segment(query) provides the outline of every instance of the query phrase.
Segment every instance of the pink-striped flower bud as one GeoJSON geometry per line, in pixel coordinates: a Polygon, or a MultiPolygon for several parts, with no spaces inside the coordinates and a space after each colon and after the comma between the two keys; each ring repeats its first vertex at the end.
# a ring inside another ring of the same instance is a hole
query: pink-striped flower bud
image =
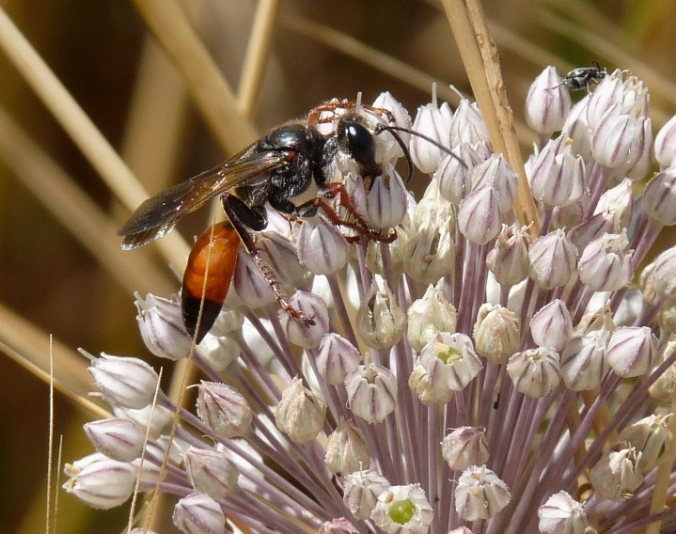
{"type": "Polygon", "coordinates": [[[159,377],[152,367],[140,359],[128,357],[118,357],[102,353],[100,359],[92,358],[92,365],[87,369],[107,402],[126,408],[139,409],[148,405],[152,402],[159,381],[159,377]]]}
{"type": "Polygon", "coordinates": [[[283,391],[281,400],[275,411],[275,421],[278,429],[288,435],[291,440],[298,444],[306,443],[315,439],[321,430],[325,418],[327,407],[326,403],[322,398],[303,386],[301,378],[295,377],[290,385],[283,391]]]}
{"type": "Polygon", "coordinates": [[[609,340],[606,356],[607,362],[616,374],[623,378],[630,378],[644,375],[649,372],[656,360],[658,353],[658,341],[648,326],[642,327],[624,327],[616,329],[609,340]]]}
{"type": "Polygon", "coordinates": [[[246,399],[234,388],[226,384],[202,381],[198,388],[197,411],[198,417],[211,428],[215,436],[226,439],[245,434],[250,426],[252,421],[253,413],[246,399]]]}
{"type": "Polygon", "coordinates": [[[494,275],[498,283],[505,285],[514,285],[525,279],[528,275],[528,248],[531,242],[530,236],[526,227],[517,228],[515,224],[510,226],[503,225],[494,245],[487,257],[486,263],[488,268],[494,275]]]}
{"type": "Polygon", "coordinates": [[[574,227],[568,232],[567,236],[571,243],[579,250],[583,250],[591,242],[613,231],[613,225],[612,214],[605,210],[595,214],[574,227]]]}
{"type": "Polygon", "coordinates": [[[225,534],[226,530],[225,517],[220,505],[213,499],[204,493],[193,493],[179,500],[174,509],[173,518],[174,525],[186,534],[225,534]]]}
{"type": "MultiPolygon", "coordinates": [[[[372,105],[376,108],[384,109],[390,111],[394,119],[395,125],[402,128],[411,129],[412,123],[408,110],[388,92],[382,92],[375,100],[372,105]]],[[[381,162],[388,162],[395,158],[403,157],[403,151],[399,144],[389,131],[385,131],[377,135],[376,140],[376,161],[381,162]]],[[[409,144],[410,133],[403,131],[398,131],[397,135],[401,138],[405,145],[409,144]]]]}
{"type": "Polygon", "coordinates": [[[662,169],[672,166],[676,157],[676,114],[662,127],[656,136],[654,146],[655,156],[662,169]]]}
{"type": "Polygon", "coordinates": [[[357,416],[372,424],[381,422],[396,408],[397,400],[397,383],[396,376],[387,368],[372,362],[371,364],[359,366],[356,370],[348,375],[345,381],[345,385],[348,398],[348,408],[357,416]]]}
{"type": "Polygon", "coordinates": [[[473,465],[483,465],[488,461],[489,455],[488,443],[485,433],[485,428],[481,427],[461,427],[454,430],[445,436],[441,444],[442,454],[443,458],[447,462],[451,469],[458,470],[464,470],[473,465]]]}
{"type": "Polygon", "coordinates": [[[159,357],[175,360],[185,357],[189,354],[192,344],[192,338],[187,334],[183,322],[181,307],[178,302],[149,294],[144,301],[137,293],[135,302],[138,312],[136,318],[143,341],[150,352],[159,357]]]}
{"type": "Polygon", "coordinates": [[[346,421],[342,417],[337,427],[329,436],[326,445],[325,462],[330,471],[336,476],[341,477],[347,474],[359,471],[370,466],[370,452],[365,440],[357,427],[350,421],[346,421]]]}
{"type": "Polygon", "coordinates": [[[671,226],[676,224],[676,167],[669,167],[657,174],[648,182],[643,197],[643,208],[646,214],[660,223],[665,226],[671,226]]]}
{"type": "Polygon", "coordinates": [[[594,213],[608,212],[612,217],[612,229],[607,231],[610,233],[620,233],[622,229],[629,226],[633,216],[635,203],[632,188],[632,181],[625,177],[619,184],[612,188],[607,190],[602,194],[596,207],[594,213]]]}
{"type": "Polygon", "coordinates": [[[554,140],[550,140],[540,152],[533,163],[529,176],[533,195],[535,199],[549,206],[559,206],[563,207],[574,203],[582,198],[585,187],[585,168],[583,158],[579,155],[574,155],[571,149],[571,140],[564,134],[554,140]]]}
{"type": "Polygon", "coordinates": [[[642,280],[642,285],[649,283],[653,291],[661,298],[670,300],[676,298],[676,247],[671,247],[658,255],[656,259],[650,265],[646,267],[642,276],[643,279],[647,278],[650,280],[642,280]]]}
{"type": "Polygon", "coordinates": [[[605,331],[597,331],[578,337],[573,338],[565,347],[561,356],[561,374],[567,388],[576,391],[590,390],[599,387],[608,370],[608,366],[605,360],[606,345],[610,334],[605,331]]]}
{"type": "Polygon", "coordinates": [[[460,203],[472,190],[472,178],[474,166],[481,161],[480,157],[472,147],[467,143],[463,143],[453,148],[453,155],[449,154],[444,154],[441,159],[440,164],[435,176],[438,180],[440,193],[442,197],[457,207],[460,203]]]}
{"type": "Polygon", "coordinates": [[[123,462],[130,462],[140,456],[143,449],[145,438],[145,433],[131,421],[123,419],[107,419],[86,423],[83,427],[86,434],[90,441],[99,452],[112,459],[123,462]]]}
{"type": "Polygon", "coordinates": [[[535,79],[529,89],[525,103],[525,118],[530,128],[543,136],[548,137],[555,132],[561,130],[570,110],[571,102],[569,91],[567,91],[562,79],[558,74],[554,66],[547,66],[535,79]]]}
{"type": "Polygon", "coordinates": [[[558,352],[562,351],[572,335],[572,320],[566,305],[562,300],[556,299],[543,306],[531,319],[530,328],[534,342],[540,347],[546,347],[551,348],[558,352]]]}
{"type": "Polygon", "coordinates": [[[499,234],[502,224],[502,220],[500,212],[498,194],[493,187],[487,186],[474,191],[467,196],[460,204],[458,215],[458,227],[463,235],[471,242],[480,245],[485,245],[499,234]]]}
{"type": "Polygon", "coordinates": [[[357,349],[347,340],[338,334],[331,332],[323,336],[318,349],[318,353],[316,361],[317,367],[320,374],[328,384],[335,386],[342,385],[348,374],[357,369],[362,359],[361,355],[357,349]]]}
{"type": "Polygon", "coordinates": [[[119,506],[127,501],[132,494],[136,483],[137,471],[131,464],[110,459],[102,455],[91,455],[71,465],[66,463],[64,471],[71,478],[62,486],[66,491],[73,494],[88,505],[100,509],[108,509],[119,506]]]}
{"type": "Polygon", "coordinates": [[[361,470],[352,473],[345,476],[343,483],[344,487],[343,502],[354,516],[358,519],[363,520],[369,518],[377,502],[378,496],[391,487],[390,483],[383,477],[373,470],[361,470]]]}
{"type": "Polygon", "coordinates": [[[488,159],[477,164],[474,168],[472,176],[472,190],[474,191],[489,186],[496,190],[499,209],[502,215],[506,215],[512,212],[514,205],[514,201],[518,188],[517,175],[510,167],[501,153],[497,155],[493,155],[488,159]]]}
{"type": "Polygon", "coordinates": [[[455,500],[456,510],[460,516],[467,521],[475,521],[481,519],[490,519],[511,502],[511,494],[507,485],[492,471],[483,466],[471,466],[463,472],[459,478],[455,493],[455,500]]]}
{"type": "Polygon", "coordinates": [[[318,295],[309,292],[298,290],[290,297],[289,302],[295,309],[299,310],[307,316],[313,318],[314,324],[308,324],[291,316],[291,314],[285,311],[280,309],[278,313],[282,329],[285,333],[287,338],[292,344],[305,348],[314,348],[318,346],[322,338],[329,331],[329,321],[328,310],[325,301],[318,295]]]}
{"type": "Polygon", "coordinates": [[[589,525],[588,519],[584,511],[584,507],[581,503],[576,501],[566,491],[561,491],[549,497],[545,503],[538,508],[538,515],[539,519],[538,528],[539,532],[543,534],[580,534],[584,533],[589,525]]]}
{"type": "Polygon", "coordinates": [[[633,251],[624,251],[628,246],[628,241],[625,230],[620,234],[607,234],[593,241],[586,246],[579,261],[578,270],[580,281],[595,291],[612,291],[627,287],[633,278],[633,268],[632,263],[633,251]]]}
{"type": "MultiPolygon", "coordinates": [[[[430,138],[444,146],[448,147],[450,125],[447,120],[450,114],[443,114],[434,102],[419,108],[412,129],[430,138]]],[[[409,148],[413,163],[425,174],[432,174],[437,170],[441,158],[444,153],[439,146],[430,142],[419,136],[412,136],[409,148]]],[[[445,102],[442,106],[449,106],[445,102]]]]}
{"type": "Polygon", "coordinates": [[[402,178],[393,165],[388,163],[384,166],[382,174],[374,178],[372,183],[366,194],[363,210],[364,218],[371,227],[383,230],[392,228],[400,224],[406,215],[407,211],[407,190],[402,178]]]}
{"type": "Polygon", "coordinates": [[[371,516],[375,524],[387,534],[400,534],[404,533],[417,534],[427,534],[434,517],[434,510],[430,505],[424,491],[418,483],[405,486],[392,486],[380,495],[371,516]]]}
{"type": "Polygon", "coordinates": [[[298,255],[301,263],[312,273],[316,275],[322,275],[331,274],[344,267],[347,262],[349,251],[348,244],[336,226],[328,223],[323,217],[305,218],[299,232],[297,243],[298,255]]]}
{"type": "Polygon", "coordinates": [[[276,298],[271,288],[269,283],[253,259],[250,254],[239,254],[232,281],[232,286],[230,290],[231,295],[233,287],[243,306],[249,309],[255,310],[276,302],[276,298]]]}
{"type": "Polygon", "coordinates": [[[536,348],[517,353],[510,357],[507,366],[507,371],[517,391],[535,398],[542,398],[553,392],[560,382],[561,375],[559,355],[553,350],[546,348],[536,348]]]}
{"type": "Polygon", "coordinates": [[[239,472],[224,452],[212,449],[205,449],[190,446],[184,454],[186,472],[191,484],[195,490],[206,494],[216,501],[224,499],[236,489],[239,476],[239,472]]]}
{"type": "Polygon", "coordinates": [[[259,235],[257,239],[257,247],[260,255],[263,260],[274,272],[278,281],[282,284],[294,285],[308,276],[308,271],[300,262],[296,244],[285,236],[275,231],[267,230],[259,235]]]}
{"type": "Polygon", "coordinates": [[[487,128],[477,104],[471,102],[467,99],[463,98],[456,109],[450,125],[450,147],[454,147],[462,143],[466,143],[474,147],[482,143],[489,143],[490,141],[487,128]]]}
{"type": "Polygon", "coordinates": [[[113,407],[113,412],[116,417],[130,421],[143,430],[144,434],[147,431],[149,437],[155,439],[159,438],[173,419],[173,411],[163,406],[157,405],[149,405],[145,407],[137,410],[136,409],[124,408],[116,406],[113,407]]]}
{"type": "Polygon", "coordinates": [[[587,110],[591,94],[588,94],[573,106],[566,120],[562,129],[562,134],[566,135],[573,140],[572,151],[575,154],[580,154],[585,161],[591,159],[592,155],[591,143],[592,131],[587,120],[587,110]]]}
{"type": "Polygon", "coordinates": [[[556,230],[535,240],[529,250],[529,259],[530,263],[529,274],[542,289],[550,289],[566,285],[570,280],[574,271],[577,257],[576,247],[569,241],[562,230],[556,230]]]}

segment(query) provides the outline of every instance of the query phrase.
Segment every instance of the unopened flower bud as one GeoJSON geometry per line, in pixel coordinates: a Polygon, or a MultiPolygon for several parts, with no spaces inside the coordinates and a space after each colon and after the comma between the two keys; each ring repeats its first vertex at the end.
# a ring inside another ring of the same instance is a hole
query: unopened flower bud
{"type": "Polygon", "coordinates": [[[458,226],[463,235],[471,242],[480,245],[485,245],[499,234],[502,223],[497,192],[493,187],[487,186],[476,190],[471,193],[461,202],[458,213],[458,226]]]}
{"type": "Polygon", "coordinates": [[[370,226],[377,229],[387,229],[392,228],[400,224],[406,215],[407,211],[407,191],[402,178],[393,165],[388,163],[383,167],[383,174],[375,177],[367,193],[364,206],[364,217],[370,226]]]}
{"type": "Polygon", "coordinates": [[[325,301],[318,295],[308,292],[299,290],[290,297],[289,301],[292,306],[314,320],[314,324],[310,325],[291,316],[291,314],[284,310],[279,310],[280,322],[282,327],[289,341],[295,345],[305,348],[314,348],[318,346],[322,338],[329,331],[329,321],[328,312],[325,301]]]}
{"type": "Polygon", "coordinates": [[[299,232],[297,244],[298,254],[301,263],[312,273],[318,275],[331,274],[340,269],[346,264],[348,257],[348,244],[336,226],[329,223],[321,217],[304,218],[299,232]]]}
{"type": "Polygon", "coordinates": [[[216,336],[209,333],[203,339],[196,349],[197,354],[216,372],[222,372],[233,362],[239,357],[240,349],[236,341],[228,337],[220,336],[216,336]]]}
{"type": "Polygon", "coordinates": [[[369,449],[365,441],[358,428],[350,421],[345,421],[342,417],[337,428],[332,432],[328,438],[326,446],[325,462],[330,471],[335,475],[340,477],[369,467],[370,461],[369,449]]]}
{"type": "Polygon", "coordinates": [[[450,126],[450,146],[454,147],[462,143],[466,143],[476,148],[476,145],[489,142],[490,139],[487,128],[477,104],[471,103],[468,99],[463,98],[458,105],[453,116],[450,126]]]}
{"type": "Polygon", "coordinates": [[[415,281],[424,284],[434,284],[444,276],[451,273],[454,267],[455,249],[452,232],[448,224],[437,225],[429,222],[418,227],[416,232],[409,238],[402,249],[403,269],[415,281]]]}
{"type": "Polygon", "coordinates": [[[100,359],[92,359],[92,364],[88,370],[107,402],[123,407],[135,409],[139,409],[151,404],[160,378],[150,365],[137,358],[110,356],[102,353],[100,359]]]}
{"type": "Polygon", "coordinates": [[[472,190],[474,191],[489,186],[495,189],[500,213],[504,215],[510,214],[513,210],[514,206],[514,201],[518,187],[517,177],[516,173],[512,170],[502,154],[494,155],[486,160],[479,163],[474,167],[472,177],[472,190]]]}
{"type": "Polygon", "coordinates": [[[455,490],[455,500],[456,510],[460,516],[467,521],[475,521],[479,519],[489,519],[495,515],[507,505],[511,498],[511,494],[506,484],[492,471],[483,466],[471,466],[462,473],[458,480],[458,484],[455,490]]]}
{"type": "Polygon", "coordinates": [[[501,306],[485,303],[480,307],[473,332],[475,342],[476,352],[487,359],[490,363],[497,365],[505,362],[509,356],[515,353],[520,345],[520,320],[517,314],[510,310],[501,306]]]}
{"type": "Polygon", "coordinates": [[[594,211],[595,214],[606,211],[611,216],[612,224],[612,228],[607,232],[612,233],[619,233],[625,228],[629,226],[633,216],[635,203],[634,200],[631,180],[625,178],[619,184],[603,193],[594,211]]]}
{"type": "Polygon", "coordinates": [[[664,299],[672,299],[676,298],[676,247],[671,247],[658,255],[651,265],[647,266],[644,271],[645,275],[641,278],[649,278],[649,280],[642,280],[642,284],[649,284],[656,295],[664,299]]]}
{"type": "Polygon", "coordinates": [[[488,268],[495,276],[497,282],[503,285],[514,285],[525,279],[528,275],[528,246],[532,243],[526,227],[517,228],[513,225],[509,226],[503,225],[494,245],[487,257],[486,263],[488,268]]]}
{"type": "MultiPolygon", "coordinates": [[[[665,370],[649,388],[649,395],[661,403],[670,403],[673,397],[676,396],[676,365],[672,364],[665,370]]],[[[660,361],[663,361],[670,357],[676,350],[676,341],[670,341],[666,342],[660,350],[660,361]]]]}
{"type": "Polygon", "coordinates": [[[676,333],[676,300],[670,300],[663,303],[660,307],[657,318],[658,323],[661,329],[662,329],[667,333],[672,334],[676,333]]]}
{"type": "Polygon", "coordinates": [[[282,284],[287,284],[292,285],[307,276],[308,272],[306,268],[300,263],[299,256],[296,245],[290,239],[275,231],[269,230],[259,235],[257,242],[257,247],[262,259],[274,272],[278,281],[282,284]]]}
{"type": "Polygon", "coordinates": [[[591,242],[602,237],[604,235],[613,231],[613,222],[612,215],[608,210],[604,210],[595,214],[591,217],[572,227],[567,236],[571,243],[579,250],[584,251],[585,247],[591,242]]]}
{"type": "Polygon", "coordinates": [[[576,391],[591,390],[600,386],[602,380],[605,376],[608,368],[605,358],[606,345],[610,334],[606,332],[593,332],[583,336],[571,339],[564,349],[561,358],[561,369],[562,377],[567,388],[576,391]]]}
{"type": "Polygon", "coordinates": [[[226,530],[225,516],[220,506],[214,499],[203,493],[193,493],[179,500],[174,509],[173,519],[174,525],[186,534],[224,534],[226,530]]]}
{"type": "Polygon", "coordinates": [[[390,348],[400,340],[403,334],[406,321],[406,315],[397,305],[394,296],[385,283],[385,291],[380,291],[375,280],[364,298],[357,313],[357,326],[362,339],[367,346],[378,350],[390,348]]]}
{"type": "Polygon", "coordinates": [[[656,136],[654,146],[655,156],[662,168],[670,167],[673,163],[676,156],[676,114],[662,127],[656,136]]]}
{"type": "Polygon", "coordinates": [[[642,376],[649,372],[657,358],[658,352],[658,341],[648,326],[642,327],[624,327],[616,329],[609,340],[606,356],[607,362],[616,374],[623,378],[642,376]]]}
{"type": "Polygon", "coordinates": [[[588,95],[573,106],[566,120],[562,129],[562,134],[566,135],[573,140],[572,150],[574,154],[579,154],[586,160],[590,159],[592,154],[591,147],[591,139],[592,131],[587,120],[587,111],[590,95],[588,95]]]}
{"type": "Polygon", "coordinates": [[[264,307],[276,301],[276,298],[268,281],[260,270],[252,256],[248,254],[239,254],[232,281],[232,286],[235,290],[242,304],[247,308],[254,310],[264,307]]]}
{"type": "Polygon", "coordinates": [[[347,376],[345,383],[348,399],[348,407],[355,415],[372,424],[381,422],[395,409],[397,402],[397,382],[396,377],[388,368],[372,363],[366,366],[362,365],[347,376]]]}
{"type": "Polygon", "coordinates": [[[529,250],[529,259],[530,263],[529,274],[542,289],[550,289],[566,285],[571,278],[575,268],[577,253],[576,247],[569,241],[562,230],[556,230],[535,240],[529,250]]]}
{"type": "Polygon", "coordinates": [[[336,333],[330,332],[323,337],[320,344],[316,361],[317,367],[322,377],[326,380],[328,384],[335,386],[342,385],[347,375],[356,369],[361,362],[361,355],[357,349],[347,340],[336,333]]]}
{"type": "Polygon", "coordinates": [[[344,486],[343,501],[355,518],[363,520],[369,518],[377,502],[378,496],[391,487],[389,482],[383,477],[373,470],[360,470],[346,475],[343,482],[344,486]]]}
{"type": "Polygon", "coordinates": [[[536,344],[541,347],[548,347],[560,352],[565,346],[572,334],[572,320],[566,305],[562,300],[556,299],[543,306],[533,317],[530,324],[531,333],[536,344]]]}
{"type": "Polygon", "coordinates": [[[583,534],[588,526],[589,522],[584,511],[584,506],[580,503],[576,501],[565,491],[561,491],[548,498],[546,502],[538,508],[538,514],[539,520],[538,529],[541,534],[583,534]]]}
{"type": "Polygon", "coordinates": [[[137,472],[135,468],[128,463],[109,459],[102,455],[97,457],[92,456],[93,462],[83,462],[81,468],[77,465],[66,465],[65,470],[66,474],[71,477],[63,486],[66,491],[73,494],[90,506],[100,509],[109,509],[120,505],[127,501],[132,494],[136,483],[137,472]]]}
{"type": "Polygon", "coordinates": [[[445,436],[441,444],[443,457],[452,470],[464,470],[473,465],[484,465],[488,460],[489,456],[488,443],[485,434],[485,428],[481,427],[460,427],[445,436]]]}
{"type": "Polygon", "coordinates": [[[610,500],[621,501],[630,498],[644,480],[638,465],[641,453],[636,451],[633,447],[617,444],[614,449],[605,454],[591,469],[589,474],[590,480],[594,488],[595,496],[600,500],[610,500]]]}
{"type": "Polygon", "coordinates": [[[359,532],[350,522],[350,521],[344,518],[339,518],[326,522],[321,526],[317,532],[317,534],[359,534],[359,532]]]}
{"type": "Polygon", "coordinates": [[[449,403],[453,396],[455,391],[449,387],[444,383],[439,383],[438,374],[430,376],[423,365],[418,364],[414,367],[413,371],[409,377],[408,384],[410,389],[418,398],[421,403],[426,406],[443,406],[449,403]],[[434,383],[431,379],[434,378],[434,383]]]}
{"type": "Polygon", "coordinates": [[[623,429],[618,438],[619,440],[628,442],[636,451],[641,453],[638,465],[641,472],[648,472],[669,458],[666,454],[669,437],[668,434],[668,422],[672,414],[660,415],[653,414],[638,421],[623,429]]]}
{"type": "Polygon", "coordinates": [[[137,410],[128,408],[113,407],[113,412],[116,417],[131,421],[145,432],[152,438],[158,438],[165,430],[167,426],[173,419],[173,411],[163,406],[157,405],[149,405],[145,407],[137,410]]]}
{"type": "Polygon", "coordinates": [[[554,66],[547,66],[535,79],[529,89],[525,103],[525,118],[530,128],[543,136],[547,137],[562,128],[571,106],[570,95],[557,72],[554,66]]]}
{"type": "Polygon", "coordinates": [[[561,376],[559,357],[556,351],[546,348],[536,348],[517,353],[510,357],[507,366],[507,371],[512,380],[517,391],[536,398],[542,398],[552,393],[559,383],[561,376]]]}
{"type": "Polygon", "coordinates": [[[109,419],[95,421],[87,423],[83,427],[87,436],[96,449],[109,458],[123,462],[130,462],[140,456],[143,449],[145,438],[145,434],[133,422],[123,419],[109,419]]]}
{"type": "Polygon", "coordinates": [[[148,294],[144,301],[137,293],[135,304],[139,313],[136,317],[140,332],[144,342],[149,351],[156,356],[176,360],[188,356],[192,343],[192,339],[186,332],[183,321],[181,307],[178,302],[148,294]]]}
{"type": "Polygon", "coordinates": [[[226,384],[202,381],[198,388],[197,411],[198,417],[208,425],[216,436],[220,438],[229,438],[244,435],[251,424],[253,415],[250,406],[244,397],[234,388],[226,384]]]}
{"type": "Polygon", "coordinates": [[[434,511],[428,501],[424,491],[419,484],[413,484],[406,486],[392,486],[378,497],[378,502],[370,517],[378,527],[388,534],[427,534],[434,517],[434,511]]]}
{"type": "Polygon", "coordinates": [[[205,494],[217,501],[225,498],[235,490],[239,476],[237,468],[228,458],[225,453],[212,449],[203,449],[190,446],[185,454],[185,468],[191,484],[195,490],[205,494]]]}
{"type": "Polygon", "coordinates": [[[661,224],[667,226],[671,226],[676,224],[676,167],[669,167],[652,177],[646,187],[643,197],[643,208],[646,214],[661,224]]]}
{"type": "Polygon", "coordinates": [[[628,286],[634,276],[632,264],[633,251],[624,252],[628,245],[628,241],[625,230],[620,234],[607,234],[593,241],[586,246],[579,261],[578,270],[580,281],[595,291],[614,291],[628,286]]]}
{"type": "Polygon", "coordinates": [[[554,140],[550,140],[537,156],[533,164],[530,174],[531,188],[535,199],[549,206],[559,206],[564,207],[580,200],[584,194],[585,172],[584,161],[580,155],[574,155],[571,149],[571,141],[565,134],[554,140]]]}
{"type": "MultiPolygon", "coordinates": [[[[396,126],[403,128],[411,129],[412,122],[407,109],[388,92],[383,92],[377,97],[373,103],[374,108],[386,109],[390,111],[394,119],[396,126]]],[[[395,158],[403,156],[403,152],[399,144],[390,132],[384,131],[377,136],[376,153],[376,161],[381,162],[387,162],[395,158]]],[[[404,144],[408,146],[410,134],[404,131],[398,131],[397,134],[402,140],[404,144]]]]}
{"type": "Polygon", "coordinates": [[[321,430],[326,413],[327,406],[325,401],[304,386],[300,378],[295,377],[292,382],[284,391],[275,412],[275,421],[278,429],[288,435],[290,439],[296,443],[306,443],[315,439],[321,430]]]}
{"type": "Polygon", "coordinates": [[[479,373],[484,366],[474,349],[471,339],[466,335],[459,333],[452,334],[442,332],[428,342],[419,355],[419,362],[427,371],[432,387],[446,387],[457,392],[464,389],[479,373]]]}
{"type": "Polygon", "coordinates": [[[407,336],[409,343],[413,349],[419,352],[426,344],[440,332],[455,333],[457,321],[457,312],[454,306],[446,300],[439,286],[429,285],[423,297],[413,302],[408,309],[408,323],[407,336]]]}
{"type": "MultiPolygon", "coordinates": [[[[432,103],[419,108],[412,127],[413,131],[418,132],[432,139],[444,146],[448,146],[449,134],[450,125],[436,104],[432,103]]],[[[419,136],[412,136],[410,143],[410,154],[414,164],[425,174],[431,174],[438,168],[441,157],[444,153],[437,145],[430,142],[419,136]]],[[[445,102],[443,105],[448,106],[445,102]]]]}
{"type": "Polygon", "coordinates": [[[435,176],[438,180],[439,191],[442,197],[457,207],[460,203],[472,190],[472,178],[474,166],[480,161],[480,157],[471,147],[468,143],[462,143],[453,149],[453,155],[449,154],[444,154],[441,159],[440,164],[435,176]]]}

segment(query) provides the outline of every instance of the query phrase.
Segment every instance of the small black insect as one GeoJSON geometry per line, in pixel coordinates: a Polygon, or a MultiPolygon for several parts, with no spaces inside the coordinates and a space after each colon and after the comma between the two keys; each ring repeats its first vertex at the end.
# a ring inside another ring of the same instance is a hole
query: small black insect
{"type": "Polygon", "coordinates": [[[563,80],[562,84],[572,91],[580,90],[585,88],[589,91],[590,87],[597,84],[608,74],[606,70],[602,68],[597,61],[593,61],[590,67],[583,67],[574,69],[567,73],[563,80]]]}

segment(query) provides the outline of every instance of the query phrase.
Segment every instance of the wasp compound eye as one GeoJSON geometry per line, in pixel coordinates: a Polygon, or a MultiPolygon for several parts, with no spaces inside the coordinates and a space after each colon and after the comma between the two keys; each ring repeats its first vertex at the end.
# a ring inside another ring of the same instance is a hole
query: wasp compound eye
{"type": "Polygon", "coordinates": [[[372,134],[365,126],[358,122],[352,121],[345,121],[341,126],[338,133],[338,141],[342,148],[358,163],[367,171],[373,170],[376,166],[375,158],[376,148],[374,139],[372,134]]]}

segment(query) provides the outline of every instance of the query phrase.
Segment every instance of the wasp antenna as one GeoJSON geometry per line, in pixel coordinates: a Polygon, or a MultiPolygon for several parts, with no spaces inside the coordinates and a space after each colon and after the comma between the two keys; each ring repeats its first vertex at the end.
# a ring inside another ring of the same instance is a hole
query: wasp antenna
{"type": "Polygon", "coordinates": [[[358,92],[357,95],[357,97],[355,101],[355,111],[360,111],[361,107],[362,92],[358,92]]]}
{"type": "Polygon", "coordinates": [[[409,180],[412,175],[412,162],[409,151],[400,136],[395,133],[395,131],[402,131],[417,136],[434,145],[457,160],[463,167],[467,168],[467,166],[460,157],[447,147],[430,137],[421,133],[403,127],[387,125],[379,125],[376,129],[375,133],[376,135],[384,131],[389,131],[397,141],[404,151],[404,153],[409,169],[409,180]]]}

